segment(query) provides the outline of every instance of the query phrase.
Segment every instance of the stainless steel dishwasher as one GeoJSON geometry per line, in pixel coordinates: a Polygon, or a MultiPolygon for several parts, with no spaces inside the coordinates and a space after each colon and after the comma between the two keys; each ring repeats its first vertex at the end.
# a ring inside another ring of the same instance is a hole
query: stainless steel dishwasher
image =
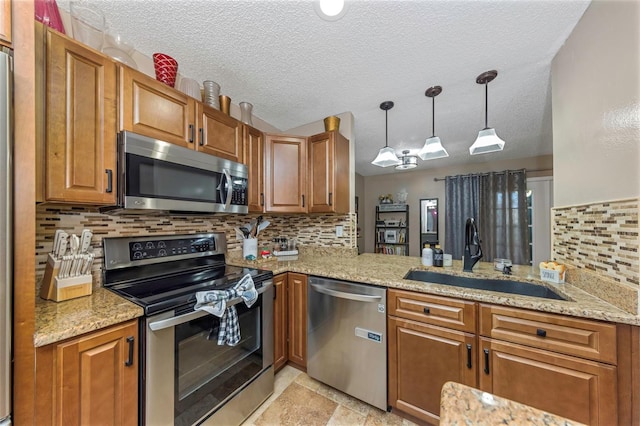
{"type": "Polygon", "coordinates": [[[376,407],[387,410],[386,289],[362,284],[310,276],[308,282],[307,329],[307,374],[311,377],[376,407]]]}

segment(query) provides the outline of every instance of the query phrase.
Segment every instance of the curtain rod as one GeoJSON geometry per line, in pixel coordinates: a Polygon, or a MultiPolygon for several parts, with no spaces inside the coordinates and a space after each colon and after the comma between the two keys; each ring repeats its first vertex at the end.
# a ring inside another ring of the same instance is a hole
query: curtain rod
{"type": "MultiPolygon", "coordinates": [[[[554,169],[520,169],[518,170],[508,170],[508,172],[518,172],[522,170],[525,170],[525,172],[529,173],[547,171],[551,171],[554,169]]],[[[489,175],[489,171],[484,173],[472,173],[464,175],[459,175],[463,177],[480,176],[485,176],[489,175]]],[[[444,181],[447,179],[445,178],[434,178],[434,181],[444,181]]],[[[504,171],[500,171],[498,172],[493,172],[491,173],[498,174],[503,174],[506,172],[504,171]]]]}

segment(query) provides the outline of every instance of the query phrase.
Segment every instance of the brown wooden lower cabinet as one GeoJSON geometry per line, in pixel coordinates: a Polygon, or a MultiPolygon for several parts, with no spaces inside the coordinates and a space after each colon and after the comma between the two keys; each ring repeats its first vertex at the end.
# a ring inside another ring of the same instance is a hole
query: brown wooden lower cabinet
{"type": "Polygon", "coordinates": [[[306,370],[307,334],[307,276],[303,274],[289,272],[288,275],[288,325],[289,347],[288,357],[289,361],[306,370]]]}
{"type": "Polygon", "coordinates": [[[388,317],[389,355],[388,361],[389,375],[388,392],[389,404],[393,407],[422,420],[435,424],[439,422],[440,404],[440,392],[445,382],[453,381],[476,387],[476,338],[473,334],[394,317],[388,317]]]}
{"type": "Polygon", "coordinates": [[[277,371],[285,365],[288,359],[287,320],[287,313],[288,309],[287,300],[287,273],[275,275],[273,279],[275,295],[274,304],[274,317],[273,321],[274,327],[274,370],[277,371]]]}
{"type": "Polygon", "coordinates": [[[306,370],[306,349],[307,283],[307,275],[289,272],[274,276],[275,295],[274,312],[274,370],[278,372],[288,361],[294,364],[299,368],[306,370]]]}
{"type": "Polygon", "coordinates": [[[137,319],[107,328],[75,338],[36,349],[36,425],[138,425],[138,330],[137,319]]]}
{"type": "Polygon", "coordinates": [[[510,343],[480,337],[480,351],[481,363],[479,379],[480,389],[516,401],[589,425],[618,425],[617,381],[616,380],[617,370],[615,366],[510,343]]]}

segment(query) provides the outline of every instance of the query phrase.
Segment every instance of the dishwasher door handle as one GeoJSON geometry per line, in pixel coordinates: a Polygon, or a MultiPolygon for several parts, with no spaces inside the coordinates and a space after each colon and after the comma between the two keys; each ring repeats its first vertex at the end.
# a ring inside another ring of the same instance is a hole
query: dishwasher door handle
{"type": "Polygon", "coordinates": [[[323,285],[311,284],[312,288],[319,293],[325,294],[330,296],[357,301],[366,302],[374,302],[382,300],[382,296],[366,295],[366,294],[346,292],[333,289],[323,285]]]}

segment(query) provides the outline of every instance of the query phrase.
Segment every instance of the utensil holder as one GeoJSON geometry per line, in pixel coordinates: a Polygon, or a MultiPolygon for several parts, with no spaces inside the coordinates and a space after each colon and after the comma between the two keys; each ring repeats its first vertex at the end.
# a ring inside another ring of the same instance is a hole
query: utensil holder
{"type": "Polygon", "coordinates": [[[243,258],[247,258],[247,257],[252,255],[255,258],[257,258],[257,248],[258,244],[257,242],[257,238],[249,238],[243,240],[243,258]]]}
{"type": "Polygon", "coordinates": [[[58,277],[62,261],[49,254],[48,255],[47,263],[45,269],[45,273],[41,284],[40,295],[41,299],[52,300],[58,302],[92,294],[92,284],[93,278],[91,274],[82,275],[64,278],[58,277]]]}

